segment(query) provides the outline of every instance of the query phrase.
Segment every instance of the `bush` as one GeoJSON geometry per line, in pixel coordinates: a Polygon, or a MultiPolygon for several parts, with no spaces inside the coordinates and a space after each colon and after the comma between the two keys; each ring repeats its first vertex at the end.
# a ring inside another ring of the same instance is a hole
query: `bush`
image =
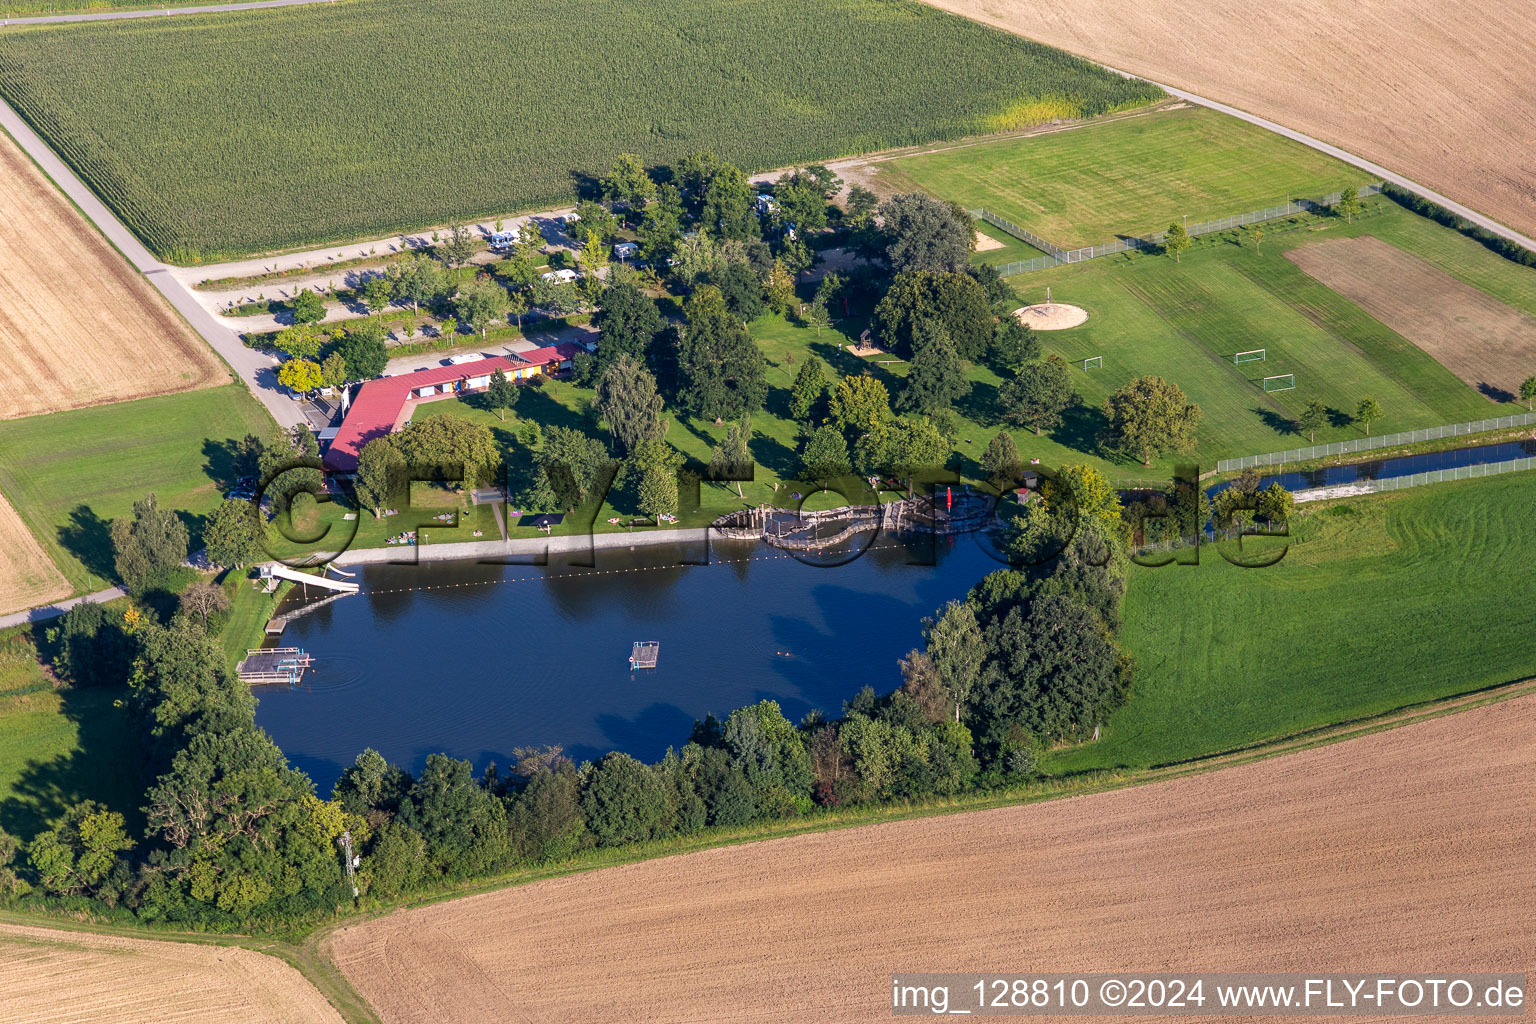
{"type": "Polygon", "coordinates": [[[1518,264],[1529,267],[1536,267],[1536,252],[1471,222],[1438,204],[1398,185],[1389,182],[1384,184],[1382,193],[1403,207],[1413,212],[1451,228],[1468,237],[1473,239],[1499,255],[1518,264]]]}

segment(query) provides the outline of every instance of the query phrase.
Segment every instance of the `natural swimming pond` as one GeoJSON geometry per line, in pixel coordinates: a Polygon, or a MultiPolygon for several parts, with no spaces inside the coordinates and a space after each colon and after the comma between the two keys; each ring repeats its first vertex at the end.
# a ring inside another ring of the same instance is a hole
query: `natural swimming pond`
{"type": "Polygon", "coordinates": [[[921,620],[1001,566],[969,537],[921,539],[909,547],[883,535],[861,556],[838,566],[811,566],[773,549],[751,544],[715,545],[711,564],[679,566],[678,560],[700,558],[700,548],[661,547],[596,553],[595,565],[505,566],[460,562],[362,568],[363,594],[340,598],[294,618],[281,642],[312,653],[316,667],[298,687],[258,687],[258,721],[324,794],[361,749],[372,746],[397,763],[415,770],[434,751],[504,767],[518,746],[558,744],[579,761],[616,749],[650,760],[687,741],[694,720],[772,697],[793,722],[815,707],[834,715],[866,683],[883,692],[900,685],[897,660],[921,642],[921,620]],[[660,642],[659,668],[631,673],[628,661],[634,641],[660,642]]]}

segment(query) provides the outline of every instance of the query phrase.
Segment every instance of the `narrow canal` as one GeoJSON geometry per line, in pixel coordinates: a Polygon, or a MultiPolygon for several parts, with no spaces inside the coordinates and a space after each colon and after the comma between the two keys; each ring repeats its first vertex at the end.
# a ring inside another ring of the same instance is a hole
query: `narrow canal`
{"type": "Polygon", "coordinates": [[[518,746],[558,744],[579,761],[616,749],[650,760],[687,741],[694,720],[770,697],[794,721],[815,707],[834,715],[865,684],[886,692],[900,683],[897,659],[920,643],[921,619],[1001,565],[966,537],[925,540],[912,549],[885,535],[847,564],[815,567],[762,545],[717,546],[711,565],[677,565],[698,552],[659,548],[597,553],[595,567],[554,564],[546,568],[455,563],[367,567],[360,575],[364,593],[341,598],[295,618],[281,641],[312,653],[316,667],[298,687],[258,687],[258,721],[326,794],[341,770],[369,745],[413,770],[433,751],[504,767],[518,746]],[[660,642],[659,668],[631,673],[627,661],[634,641],[660,642]]]}

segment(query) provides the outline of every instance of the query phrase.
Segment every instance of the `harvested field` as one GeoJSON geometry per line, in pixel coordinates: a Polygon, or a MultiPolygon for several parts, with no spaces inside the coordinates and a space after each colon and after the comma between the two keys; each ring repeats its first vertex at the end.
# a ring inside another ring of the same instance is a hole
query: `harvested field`
{"type": "Polygon", "coordinates": [[[1285,251],[1285,256],[1307,274],[1366,310],[1370,315],[1422,349],[1492,401],[1511,401],[1517,397],[1520,385],[1536,368],[1536,320],[1459,280],[1418,257],[1369,235],[1301,246],[1285,251]]]}
{"type": "Polygon", "coordinates": [[[888,1018],[889,974],[899,970],[1357,970],[1384,963],[1398,970],[1536,971],[1536,922],[1528,908],[1536,869],[1528,851],[1536,833],[1536,698],[1527,697],[1287,756],[1181,779],[1067,800],[803,836],[618,867],[401,912],[337,932],[327,942],[336,962],[387,1023],[467,1024],[486,1020],[869,1021],[888,1018]]]}
{"type": "Polygon", "coordinates": [[[1528,234],[1536,234],[1536,167],[1529,159],[1531,140],[1536,137],[1536,75],[1530,74],[1530,40],[1536,37],[1536,6],[1522,0],[1475,0],[1451,10],[1439,0],[1376,0],[1363,4],[1337,0],[1304,0],[1268,5],[1235,0],[1163,0],[1129,5],[1111,0],[927,0],[935,6],[1255,113],[1387,166],[1528,234]]]}
{"type": "Polygon", "coordinates": [[[0,494],[0,614],[44,604],[68,595],[72,589],[64,576],[48,557],[9,502],[0,494]]]}
{"type": "Polygon", "coordinates": [[[228,373],[211,350],[159,295],[53,186],[9,136],[0,131],[0,379],[9,383],[0,393],[0,419],[10,419],[204,387],[229,381],[228,373]]]}
{"type": "Polygon", "coordinates": [[[341,1024],[342,1018],[295,969],[275,958],[248,949],[113,936],[0,924],[0,1019],[10,1024],[57,1024],[64,1021],[88,1021],[94,1024],[135,1024],[145,1021],[207,1022],[253,1024],[341,1024]]]}

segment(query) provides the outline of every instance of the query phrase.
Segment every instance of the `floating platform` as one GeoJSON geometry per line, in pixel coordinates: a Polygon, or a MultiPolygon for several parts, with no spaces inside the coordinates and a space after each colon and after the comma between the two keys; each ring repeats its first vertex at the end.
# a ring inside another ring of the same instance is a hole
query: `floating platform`
{"type": "Polygon", "coordinates": [[[659,658],[659,641],[634,642],[629,662],[631,669],[656,669],[659,658]]]}
{"type": "Polygon", "coordinates": [[[298,647],[280,647],[276,648],[248,649],[246,658],[237,665],[237,674],[241,681],[254,685],[261,684],[278,684],[297,685],[313,663],[314,658],[298,647]]]}
{"type": "Polygon", "coordinates": [[[268,621],[264,629],[265,634],[269,636],[280,636],[285,630],[288,624],[288,619],[284,616],[278,616],[268,621]]]}

